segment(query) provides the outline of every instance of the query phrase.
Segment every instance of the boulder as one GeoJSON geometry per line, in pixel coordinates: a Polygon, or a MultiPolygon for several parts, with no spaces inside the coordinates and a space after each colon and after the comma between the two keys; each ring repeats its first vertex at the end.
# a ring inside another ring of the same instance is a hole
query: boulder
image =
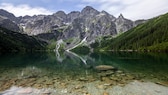
{"type": "Polygon", "coordinates": [[[98,65],[100,66],[96,66],[95,69],[101,71],[113,70],[117,69],[112,66],[106,65],[98,65]]]}

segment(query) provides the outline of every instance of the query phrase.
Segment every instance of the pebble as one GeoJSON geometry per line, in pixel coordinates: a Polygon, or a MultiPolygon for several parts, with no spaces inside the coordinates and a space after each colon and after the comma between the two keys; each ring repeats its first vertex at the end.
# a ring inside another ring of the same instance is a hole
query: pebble
{"type": "Polygon", "coordinates": [[[98,85],[97,88],[100,89],[104,89],[104,90],[108,88],[107,86],[103,85],[98,85]]]}
{"type": "Polygon", "coordinates": [[[25,88],[27,89],[22,89],[17,91],[18,94],[28,94],[32,93],[33,90],[30,88],[25,88]]]}
{"type": "Polygon", "coordinates": [[[104,84],[104,86],[110,86],[111,84],[112,83],[108,83],[104,84]]]}
{"type": "Polygon", "coordinates": [[[81,77],[83,78],[79,78],[79,81],[88,81],[88,79],[81,77]]]}
{"type": "Polygon", "coordinates": [[[108,71],[104,74],[108,75],[106,76],[111,75],[115,73],[112,71],[108,71]]]}
{"type": "Polygon", "coordinates": [[[85,87],[81,85],[80,85],[78,85],[74,88],[77,89],[81,89],[85,87]]]}
{"type": "Polygon", "coordinates": [[[103,95],[109,95],[109,93],[105,92],[104,91],[103,95]]]}
{"type": "Polygon", "coordinates": [[[116,81],[120,80],[116,77],[112,77],[109,79],[116,81]]]}
{"type": "Polygon", "coordinates": [[[41,94],[43,95],[50,95],[52,93],[48,91],[46,91],[41,94]]]}
{"type": "Polygon", "coordinates": [[[98,85],[97,88],[102,89],[104,89],[104,86],[102,85],[98,85]]]}
{"type": "Polygon", "coordinates": [[[88,93],[86,94],[83,95],[92,95],[88,93]]]}
{"type": "Polygon", "coordinates": [[[123,71],[117,70],[119,71],[115,71],[118,73],[123,73],[123,71]]]}
{"type": "Polygon", "coordinates": [[[67,89],[65,89],[61,91],[61,93],[65,93],[64,94],[68,92],[67,89]]]}

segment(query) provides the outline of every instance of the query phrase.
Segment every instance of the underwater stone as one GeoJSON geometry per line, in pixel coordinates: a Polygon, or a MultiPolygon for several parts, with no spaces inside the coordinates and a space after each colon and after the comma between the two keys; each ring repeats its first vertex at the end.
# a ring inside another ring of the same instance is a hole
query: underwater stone
{"type": "Polygon", "coordinates": [[[117,69],[112,66],[106,65],[98,65],[100,66],[96,66],[95,69],[100,71],[113,70],[117,69]]]}

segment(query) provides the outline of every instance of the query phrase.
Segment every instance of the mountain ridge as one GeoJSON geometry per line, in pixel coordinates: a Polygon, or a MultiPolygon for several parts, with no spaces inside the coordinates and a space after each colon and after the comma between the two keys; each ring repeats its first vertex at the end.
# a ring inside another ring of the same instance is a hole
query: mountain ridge
{"type": "MultiPolygon", "coordinates": [[[[55,26],[55,25],[59,26],[63,26],[65,25],[67,26],[72,23],[76,19],[83,18],[87,24],[89,22],[86,20],[91,20],[96,18],[96,16],[99,16],[104,15],[110,17],[110,20],[114,23],[117,18],[110,14],[104,11],[100,12],[95,9],[94,8],[90,6],[87,6],[80,11],[73,11],[67,14],[63,11],[58,11],[54,13],[51,15],[41,15],[27,16],[15,17],[13,14],[1,9],[0,11],[0,15],[5,16],[12,21],[13,21],[23,28],[24,32],[25,33],[29,35],[37,35],[43,33],[49,33],[47,32],[54,30],[51,28],[55,26]]],[[[124,29],[122,29],[122,32],[124,32],[128,30],[126,26],[124,26],[124,24],[120,26],[122,28],[123,25],[124,29]]],[[[115,30],[118,32],[120,31],[121,33],[120,29],[115,30]]],[[[132,25],[131,28],[133,27],[132,25]]],[[[119,17],[118,19],[120,19],[119,17]]],[[[130,19],[129,21],[131,21],[130,19]]],[[[84,23],[83,21],[82,23],[84,23]]],[[[127,24],[126,22],[125,24],[127,24]]]]}
{"type": "Polygon", "coordinates": [[[63,11],[58,11],[54,13],[51,15],[36,15],[32,16],[16,17],[16,19],[13,19],[14,15],[11,13],[9,13],[9,16],[7,11],[0,12],[0,15],[6,16],[8,17],[7,18],[20,27],[20,30],[23,30],[22,34],[27,34],[33,36],[35,36],[39,38],[52,43],[52,42],[56,43],[56,41],[63,40],[65,44],[64,46],[66,46],[64,48],[76,45],[78,43],[73,43],[75,42],[82,41],[83,38],[87,37],[86,42],[88,43],[85,45],[89,45],[99,39],[106,36],[115,36],[119,34],[123,33],[139,24],[143,23],[147,20],[140,20],[136,22],[125,18],[123,15],[118,16],[120,17],[115,17],[107,12],[105,11],[99,11],[90,6],[87,6],[80,11],[73,11],[67,14],[63,11]]]}
{"type": "Polygon", "coordinates": [[[168,13],[159,16],[151,19],[146,22],[146,23],[138,25],[138,26],[131,29],[117,37],[109,40],[105,40],[101,42],[101,46],[95,48],[99,48],[101,50],[105,50],[122,51],[128,50],[135,51],[152,51],[163,52],[168,51],[168,26],[167,28],[168,22],[168,13]]]}

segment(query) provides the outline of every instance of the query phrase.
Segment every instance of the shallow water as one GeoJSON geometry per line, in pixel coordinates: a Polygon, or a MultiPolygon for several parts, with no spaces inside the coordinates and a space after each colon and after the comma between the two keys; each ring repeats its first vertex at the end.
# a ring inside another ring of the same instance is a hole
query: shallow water
{"type": "Polygon", "coordinates": [[[39,88],[66,88],[70,85],[76,85],[82,83],[86,83],[90,82],[99,81],[105,83],[109,83],[105,85],[112,85],[125,84],[133,80],[139,80],[165,83],[166,86],[168,82],[168,54],[162,53],[128,53],[123,52],[117,53],[112,52],[110,53],[92,53],[88,55],[80,55],[70,52],[66,52],[62,53],[38,53],[16,54],[12,54],[0,55],[0,91],[8,89],[12,86],[30,87],[39,88]],[[118,70],[112,71],[98,71],[94,68],[99,65],[109,65],[114,67],[118,70]]]}

